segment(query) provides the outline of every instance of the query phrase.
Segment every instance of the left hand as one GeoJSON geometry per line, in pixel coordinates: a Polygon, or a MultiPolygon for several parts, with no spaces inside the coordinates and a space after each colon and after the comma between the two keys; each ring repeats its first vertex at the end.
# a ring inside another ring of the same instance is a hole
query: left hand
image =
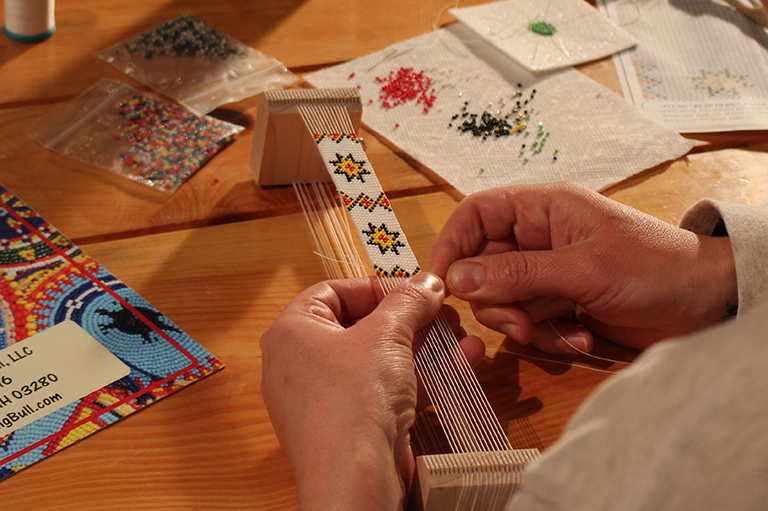
{"type": "MultiPolygon", "coordinates": [[[[261,392],[277,434],[291,465],[298,484],[300,509],[402,509],[415,465],[408,432],[415,419],[417,384],[411,347],[415,333],[436,317],[444,298],[443,282],[433,274],[421,273],[404,282],[384,297],[376,279],[360,279],[331,281],[313,286],[294,299],[261,338],[263,365],[261,392]]],[[[461,345],[471,362],[483,357],[484,349],[478,338],[465,338],[461,345]]]]}
{"type": "Polygon", "coordinates": [[[432,250],[432,271],[446,279],[448,290],[458,298],[469,301],[479,322],[524,345],[531,342],[543,351],[573,353],[592,349],[593,332],[617,343],[640,350],[662,340],[683,335],[720,323],[730,307],[738,301],[735,261],[729,238],[698,235],[623,205],[573,182],[528,186],[514,186],[477,192],[461,202],[444,226],[432,250]],[[575,315],[583,327],[569,320],[575,315]]]}

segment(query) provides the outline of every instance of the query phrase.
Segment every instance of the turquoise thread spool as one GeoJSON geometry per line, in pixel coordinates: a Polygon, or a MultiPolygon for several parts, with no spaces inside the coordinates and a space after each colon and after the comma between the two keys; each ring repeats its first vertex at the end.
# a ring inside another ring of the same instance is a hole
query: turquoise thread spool
{"type": "Polygon", "coordinates": [[[5,22],[3,28],[5,35],[12,40],[24,43],[33,43],[42,41],[52,36],[55,32],[56,28],[54,12],[55,8],[55,0],[5,0],[5,22]]]}

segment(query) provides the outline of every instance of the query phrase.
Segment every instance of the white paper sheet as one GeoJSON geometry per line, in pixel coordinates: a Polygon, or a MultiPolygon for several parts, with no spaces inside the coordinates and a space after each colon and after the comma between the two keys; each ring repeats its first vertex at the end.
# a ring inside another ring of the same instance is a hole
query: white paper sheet
{"type": "Polygon", "coordinates": [[[445,179],[464,194],[499,186],[573,180],[599,191],[640,171],[685,154],[693,144],[630,105],[620,97],[571,68],[545,76],[533,76],[459,24],[400,43],[366,57],[309,75],[305,78],[314,86],[323,88],[359,86],[364,106],[363,122],[445,179]],[[468,116],[486,111],[492,116],[503,116],[515,107],[517,100],[530,116],[526,128],[506,136],[479,136],[457,130],[465,105],[468,116]],[[383,106],[382,91],[390,72],[395,73],[404,68],[416,74],[422,71],[431,80],[427,94],[433,96],[431,108],[415,99],[388,108],[383,106]],[[546,139],[543,151],[540,143],[546,139]]]}
{"type": "Polygon", "coordinates": [[[755,22],[724,3],[714,0],[599,0],[598,5],[611,19],[638,39],[639,45],[614,57],[625,97],[639,107],[678,132],[705,132],[756,129],[768,129],[768,32],[755,22]]]}
{"type": "Polygon", "coordinates": [[[531,72],[549,71],[599,59],[634,46],[638,43],[630,34],[615,25],[599,12],[583,0],[506,0],[483,5],[451,10],[453,16],[495,47],[531,72]],[[553,35],[542,35],[531,29],[533,23],[546,23],[552,25],[556,31],[553,35]]]}

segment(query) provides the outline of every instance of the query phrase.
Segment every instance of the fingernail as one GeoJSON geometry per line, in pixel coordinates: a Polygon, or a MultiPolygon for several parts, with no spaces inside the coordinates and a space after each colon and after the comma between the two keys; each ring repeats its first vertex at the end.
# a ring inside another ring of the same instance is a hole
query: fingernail
{"type": "Polygon", "coordinates": [[[588,350],[587,340],[581,336],[575,335],[566,337],[566,340],[570,347],[580,352],[587,352],[588,350]]]}
{"type": "Polygon", "coordinates": [[[503,334],[515,341],[520,342],[520,328],[518,325],[510,323],[503,323],[499,328],[503,334]]]}
{"type": "Polygon", "coordinates": [[[449,269],[447,278],[453,290],[462,293],[469,293],[479,290],[485,279],[485,270],[483,266],[477,263],[465,262],[460,262],[452,265],[449,269]]]}
{"type": "Polygon", "coordinates": [[[431,273],[425,272],[420,272],[412,277],[411,281],[413,284],[422,286],[433,292],[437,293],[442,292],[443,288],[443,283],[438,277],[431,273]]]}

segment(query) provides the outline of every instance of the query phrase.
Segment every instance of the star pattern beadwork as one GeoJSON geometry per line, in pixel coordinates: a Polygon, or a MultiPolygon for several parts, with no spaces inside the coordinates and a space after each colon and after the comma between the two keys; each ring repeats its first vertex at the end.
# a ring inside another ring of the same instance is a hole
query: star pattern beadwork
{"type": "Polygon", "coordinates": [[[329,138],[338,144],[344,140],[348,140],[358,145],[360,142],[356,135],[353,133],[345,134],[347,133],[322,133],[320,134],[313,134],[314,139],[317,144],[320,144],[325,138],[329,138]]]}
{"type": "Polygon", "coordinates": [[[374,269],[376,276],[381,277],[397,277],[406,278],[421,272],[421,270],[418,266],[414,269],[413,273],[408,272],[406,269],[396,266],[389,272],[377,265],[374,265],[374,269]]]}
{"type": "Polygon", "coordinates": [[[345,207],[348,211],[352,211],[357,205],[368,211],[372,212],[375,208],[380,207],[385,210],[391,212],[392,208],[390,203],[384,192],[381,192],[376,199],[371,198],[362,191],[355,200],[343,192],[339,192],[345,207]]]}
{"type": "Polygon", "coordinates": [[[356,179],[365,184],[365,180],[363,176],[371,174],[365,167],[367,161],[356,161],[351,153],[343,157],[340,153],[336,153],[336,160],[329,161],[335,168],[334,173],[345,176],[348,182],[351,182],[356,179]]]}
{"type": "Polygon", "coordinates": [[[370,261],[374,266],[376,274],[380,276],[408,276],[420,272],[419,266],[392,208],[389,200],[383,190],[359,140],[354,134],[343,134],[336,130],[328,130],[332,132],[313,133],[319,152],[338,191],[344,207],[348,212],[370,261]]]}
{"type": "Polygon", "coordinates": [[[399,255],[398,248],[406,246],[398,240],[400,233],[398,232],[390,232],[383,223],[378,227],[369,222],[368,224],[369,230],[361,230],[367,237],[367,243],[380,249],[381,253],[384,254],[388,251],[391,251],[399,255]]]}
{"type": "Polygon", "coordinates": [[[390,212],[392,212],[392,208],[388,198],[383,191],[379,196],[375,202],[375,206],[378,206],[390,212]]]}

